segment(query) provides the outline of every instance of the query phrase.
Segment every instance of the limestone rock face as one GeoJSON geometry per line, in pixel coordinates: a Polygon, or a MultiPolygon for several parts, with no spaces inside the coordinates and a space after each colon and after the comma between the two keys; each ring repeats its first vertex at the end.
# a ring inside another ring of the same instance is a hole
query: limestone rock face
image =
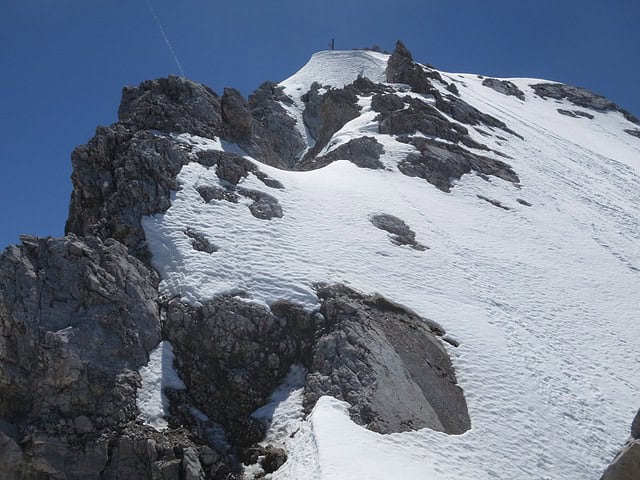
{"type": "Polygon", "coordinates": [[[145,81],[137,87],[124,87],[122,95],[122,100],[118,113],[119,122],[125,126],[135,130],[157,130],[162,132],[185,133],[211,138],[220,135],[222,127],[221,108],[220,100],[217,94],[207,87],[201,84],[175,76],[155,80],[145,81]]]}
{"type": "Polygon", "coordinates": [[[628,121],[640,125],[640,120],[629,112],[623,109],[613,102],[584,88],[558,83],[539,83],[530,85],[538,96],[542,98],[566,99],[577,106],[602,112],[611,111],[619,111],[628,121]]]}
{"type": "Polygon", "coordinates": [[[427,427],[449,433],[462,433],[471,427],[463,392],[457,383],[450,360],[437,334],[442,333],[436,325],[431,325],[405,309],[379,296],[365,296],[339,285],[319,289],[318,294],[322,301],[321,312],[324,317],[326,334],[320,337],[314,349],[304,394],[307,407],[312,407],[321,395],[330,395],[348,402],[352,419],[372,430],[382,433],[399,432],[427,427]]]}
{"type": "Polygon", "coordinates": [[[631,437],[606,470],[600,480],[634,480],[640,478],[640,409],[634,419],[631,426],[631,437]]]}

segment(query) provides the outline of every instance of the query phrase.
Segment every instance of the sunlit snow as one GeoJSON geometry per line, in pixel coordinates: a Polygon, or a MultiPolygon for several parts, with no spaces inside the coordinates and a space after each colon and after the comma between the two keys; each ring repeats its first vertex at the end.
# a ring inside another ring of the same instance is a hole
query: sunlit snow
{"type": "MultiPolygon", "coordinates": [[[[191,163],[182,168],[170,210],[143,220],[154,264],[162,276],[161,290],[196,305],[221,293],[246,292],[252,300],[266,304],[285,298],[313,310],[318,304],[312,285],[316,282],[341,282],[365,293],[378,292],[439,323],[461,343],[458,349],[447,345],[468,403],[473,429],[458,437],[428,430],[380,436],[350,422],[344,403],[324,396],[287,446],[290,460],[272,478],[294,478],[290,472],[308,472],[307,479],[597,479],[626,436],[640,396],[640,371],[637,354],[640,332],[640,141],[622,131],[633,126],[618,113],[594,113],[594,120],[568,118],[557,113],[556,108],[572,108],[569,103],[538,99],[528,85],[538,80],[511,79],[527,94],[524,102],[484,87],[475,75],[441,73],[457,83],[462,98],[480,110],[501,119],[525,140],[503,133],[486,138],[470,128],[473,138],[504,154],[522,181],[519,186],[491,177],[489,182],[473,174],[464,176],[447,195],[421,179],[404,176],[394,167],[411,147],[382,135],[375,135],[384,146],[386,170],[367,170],[342,160],[312,172],[281,171],[256,162],[261,170],[284,185],[284,190],[270,189],[251,174],[241,185],[269,193],[280,201],[285,216],[268,221],[254,218],[244,203],[204,203],[194,187],[219,184],[214,169],[191,163]],[[421,252],[391,244],[386,233],[373,227],[368,217],[381,212],[401,217],[416,233],[416,240],[431,249],[421,252]],[[194,250],[184,232],[187,225],[201,232],[221,249],[212,254],[194,250]],[[479,199],[477,195],[497,200],[512,210],[505,211],[479,199]]],[[[374,81],[382,81],[386,56],[367,52],[327,52],[316,56],[296,75],[282,83],[287,93],[304,94],[312,81],[340,86],[355,79],[364,63],[374,81]]],[[[371,133],[366,100],[362,98],[363,114],[336,134],[336,142],[371,133]]],[[[226,148],[214,141],[207,148],[226,148]]],[[[180,141],[198,141],[184,135],[180,141]]]]}

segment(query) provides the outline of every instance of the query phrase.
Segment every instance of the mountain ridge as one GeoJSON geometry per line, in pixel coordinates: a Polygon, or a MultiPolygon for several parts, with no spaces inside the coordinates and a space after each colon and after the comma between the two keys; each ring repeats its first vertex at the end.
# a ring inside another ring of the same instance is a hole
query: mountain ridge
{"type": "MultiPolygon", "coordinates": [[[[113,354],[102,365],[86,355],[85,324],[53,327],[41,322],[43,290],[55,315],[57,303],[77,302],[98,324],[110,325],[105,308],[130,309],[132,285],[143,284],[160,296],[148,305],[151,331],[174,344],[176,369],[186,383],[187,391],[168,389],[170,430],[160,433],[136,420],[135,391],[140,388],[140,369],[159,336],[144,342],[142,357],[123,353],[127,367],[118,377],[112,395],[127,404],[123,415],[77,410],[78,397],[88,404],[107,398],[101,390],[79,393],[63,391],[79,381],[73,374],[25,372],[32,385],[52,383],[56,397],[74,404],[24,411],[25,388],[8,368],[0,383],[15,393],[0,410],[6,470],[18,478],[227,478],[247,463],[246,475],[272,474],[276,478],[298,478],[314,470],[317,478],[385,477],[452,478],[513,477],[513,471],[495,472],[479,450],[465,464],[463,450],[474,448],[474,428],[492,445],[509,449],[523,440],[516,431],[489,429],[493,402],[511,398],[510,388],[532,373],[549,352],[537,350],[530,365],[515,336],[494,343],[497,327],[491,316],[512,316],[500,328],[538,338],[517,316],[528,317],[506,302],[506,281],[521,283],[522,292],[538,296],[531,306],[543,313],[530,318],[547,327],[542,279],[568,289],[536,263],[550,258],[568,268],[576,264],[543,255],[543,246],[576,255],[558,238],[566,234],[611,273],[607,277],[625,303],[618,313],[626,319],[634,304],[631,287],[622,288],[622,280],[637,284],[637,270],[630,247],[632,223],[618,239],[608,227],[583,239],[583,211],[566,222],[571,206],[542,195],[534,170],[518,157],[533,151],[546,156],[542,140],[529,144],[529,135],[540,135],[511,113],[532,100],[549,123],[596,121],[603,133],[635,131],[633,117],[595,95],[569,87],[529,87],[529,79],[488,80],[441,72],[416,64],[401,43],[392,56],[369,52],[325,52],[315,55],[299,73],[279,84],[265,83],[247,100],[230,88],[220,97],[204,86],[173,76],[124,89],[118,124],[97,129],[96,137],[72,153],[74,188],[64,240],[26,238],[3,253],[4,272],[20,272],[26,294],[6,287],[1,295],[3,335],[12,354],[2,358],[4,366],[25,366],[33,357],[50,364],[46,348],[77,348],[76,363],[100,379],[113,354]],[[501,224],[525,237],[532,221],[541,227],[533,261],[517,256],[517,264],[538,274],[519,277],[509,255],[524,255],[513,240],[504,256],[494,253],[490,227],[501,224]],[[277,405],[266,424],[251,415],[287,377],[290,368],[307,368],[306,382],[294,384],[287,398],[296,398],[279,433],[269,428],[280,421],[277,405]],[[484,343],[522,363],[511,384],[474,372],[472,355],[485,355],[482,366],[505,367],[481,347],[484,343]],[[351,462],[360,455],[343,442],[360,443],[380,455],[379,462],[351,462]],[[27,334],[16,334],[16,319],[24,298],[33,298],[19,325],[33,325],[27,334]],[[421,433],[383,437],[350,423],[349,418],[380,433],[417,430],[421,433]],[[89,259],[88,269],[58,273],[51,265],[81,265],[89,259]],[[405,440],[424,455],[419,461],[402,452],[405,440]],[[539,91],[561,103],[555,109],[532,96],[539,91]],[[451,469],[437,464],[445,448],[451,448],[451,469]],[[392,392],[415,392],[390,408],[392,392]],[[472,252],[462,241],[473,232],[480,247],[472,252]],[[488,265],[497,260],[511,271],[506,277],[488,265]],[[471,302],[461,295],[463,289],[488,298],[471,302]],[[483,91],[496,91],[491,104],[478,102],[483,91]],[[468,230],[447,230],[451,216],[468,230]],[[434,379],[426,380],[421,361],[431,366],[434,379]],[[487,321],[481,329],[457,316],[487,321]],[[435,430],[459,434],[471,428],[467,435],[447,438],[435,430]],[[365,267],[372,262],[394,280],[365,267]],[[400,326],[424,333],[412,339],[400,326]],[[545,205],[559,210],[546,221],[545,205]],[[121,271],[140,271],[123,282],[121,271]],[[494,399],[482,382],[499,391],[494,399]],[[483,274],[497,283],[481,284],[483,274]],[[430,353],[415,353],[433,343],[430,353]],[[514,444],[499,443],[501,434],[514,444]],[[439,376],[444,386],[432,389],[439,376]],[[432,285],[423,272],[438,280],[432,285]],[[478,220],[465,213],[471,207],[478,220]]],[[[589,165],[588,182],[609,171],[611,185],[626,186],[639,148],[631,133],[621,149],[619,137],[580,159],[589,165]],[[606,162],[597,171],[591,162],[613,152],[622,160],[606,162]]],[[[608,303],[578,271],[572,278],[585,284],[574,299],[594,294],[595,312],[571,303],[567,314],[602,315],[608,303]]],[[[628,219],[631,197],[617,196],[622,205],[617,211],[604,194],[610,185],[594,190],[614,226],[628,219]]],[[[552,387],[542,402],[601,405],[580,390],[566,397],[552,387]]],[[[529,475],[553,473],[553,461],[539,466],[529,457],[518,468],[529,475]]],[[[536,164],[568,190],[574,180],[558,173],[551,162],[536,164]]],[[[545,141],[571,145],[562,135],[579,129],[572,124],[545,141]]],[[[577,466],[568,459],[578,476],[603,460],[577,466]]],[[[560,383],[564,371],[553,372],[543,365],[540,369],[560,383]]],[[[554,455],[540,443],[533,443],[534,454],[554,455]]],[[[112,341],[121,349],[132,348],[127,336],[112,341]]],[[[540,434],[522,412],[509,412],[540,434]]],[[[564,355],[552,358],[575,368],[579,365],[564,355]]],[[[619,405],[608,402],[609,418],[617,417],[619,405]]],[[[598,390],[584,369],[575,374],[598,390]]],[[[584,172],[576,165],[565,163],[566,172],[584,172]]],[[[630,387],[620,390],[621,399],[633,394],[630,387]]],[[[569,416],[567,431],[581,422],[569,416]]],[[[601,210],[584,209],[603,221],[601,210]]],[[[528,398],[515,395],[509,407],[528,398]]],[[[18,279],[7,273],[7,286],[18,279]]],[[[571,391],[571,379],[561,385],[571,391]]]]}

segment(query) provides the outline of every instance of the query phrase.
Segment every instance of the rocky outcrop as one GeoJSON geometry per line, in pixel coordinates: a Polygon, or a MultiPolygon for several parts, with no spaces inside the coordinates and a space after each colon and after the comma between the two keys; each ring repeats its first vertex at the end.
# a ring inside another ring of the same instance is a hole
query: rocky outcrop
{"type": "Polygon", "coordinates": [[[490,88],[504,95],[510,96],[514,96],[520,100],[525,101],[525,95],[514,83],[507,80],[501,80],[494,78],[486,78],[482,81],[482,85],[490,88]]]}
{"type": "Polygon", "coordinates": [[[589,119],[593,119],[594,117],[593,115],[583,111],[575,110],[557,109],[557,112],[563,115],[568,116],[574,118],[580,118],[580,117],[589,119]]]}
{"type": "Polygon", "coordinates": [[[284,94],[282,87],[270,82],[264,82],[255,92],[249,96],[248,107],[253,120],[252,127],[252,136],[250,142],[241,144],[247,153],[264,163],[277,167],[290,169],[296,164],[305,148],[306,144],[295,125],[297,121],[288,114],[282,104],[293,105],[293,100],[284,94]]]}
{"type": "Polygon", "coordinates": [[[221,101],[221,109],[222,119],[224,123],[224,137],[240,144],[246,144],[251,141],[252,129],[252,117],[245,99],[238,90],[231,88],[225,88],[221,101]]]}
{"type": "Polygon", "coordinates": [[[635,137],[640,138],[640,129],[626,129],[623,131],[628,134],[635,137]]]}
{"type": "Polygon", "coordinates": [[[413,92],[427,94],[433,90],[433,86],[430,81],[428,76],[423,67],[413,62],[413,59],[411,54],[401,41],[397,41],[395,49],[388,61],[386,72],[387,82],[408,84],[411,88],[413,92]]]}
{"type": "Polygon", "coordinates": [[[384,147],[373,137],[365,136],[353,139],[338,147],[333,149],[328,153],[320,157],[313,158],[298,165],[298,170],[311,170],[323,167],[337,160],[347,160],[362,168],[377,169],[383,169],[384,165],[379,161],[380,157],[384,152],[384,147]]]}
{"type": "MultiPolygon", "coordinates": [[[[322,101],[320,107],[320,117],[319,121],[320,125],[315,144],[305,155],[302,161],[302,165],[313,160],[328,143],[333,135],[341,129],[346,123],[360,115],[361,108],[358,104],[357,89],[352,85],[341,89],[331,89],[322,96],[322,101]]],[[[307,122],[319,122],[307,114],[307,122]]]]}
{"type": "Polygon", "coordinates": [[[634,419],[631,426],[631,436],[628,442],[618,454],[604,473],[600,480],[635,480],[640,478],[640,409],[634,419]]]}
{"type": "Polygon", "coordinates": [[[198,308],[191,307],[177,300],[170,300],[166,306],[167,316],[164,326],[164,336],[172,342],[176,356],[176,367],[187,387],[187,392],[193,404],[212,420],[224,426],[233,444],[239,448],[246,448],[259,441],[264,433],[263,426],[250,416],[253,411],[265,403],[269,395],[282,381],[292,364],[299,362],[308,357],[316,329],[312,319],[301,309],[285,302],[277,303],[270,309],[232,297],[219,297],[198,308]]]}
{"type": "Polygon", "coordinates": [[[120,124],[115,124],[109,127],[99,127],[94,138],[88,144],[77,147],[72,154],[73,173],[72,177],[73,189],[65,232],[80,236],[93,235],[103,239],[114,238],[127,246],[133,254],[141,258],[147,257],[144,232],[140,222],[143,216],[162,212],[169,208],[171,191],[177,190],[178,186],[175,179],[183,165],[190,161],[189,152],[168,137],[156,135],[148,131],[133,131],[120,124]]]}
{"type": "MultiPolygon", "coordinates": [[[[201,448],[189,440],[189,432],[173,432],[166,436],[136,423],[137,412],[135,392],[141,382],[136,370],[147,362],[149,352],[160,340],[160,313],[157,302],[156,275],[136,259],[128,255],[126,247],[113,239],[104,241],[94,237],[79,238],[71,235],[60,239],[23,237],[21,245],[8,247],[0,256],[0,402],[0,467],[5,479],[60,478],[70,479],[175,478],[179,475],[160,477],[153,473],[175,468],[178,472],[186,471],[187,448],[201,448]]],[[[203,468],[197,452],[191,463],[194,469],[203,468]]]]}
{"type": "Polygon", "coordinates": [[[402,432],[426,427],[454,434],[462,433],[471,427],[463,392],[457,383],[449,357],[437,335],[443,332],[435,325],[431,325],[406,309],[379,296],[364,296],[343,286],[320,287],[317,294],[322,301],[320,312],[324,319],[324,333],[317,341],[310,364],[304,394],[305,405],[310,409],[321,395],[330,395],[348,402],[352,419],[372,430],[382,433],[402,432]]]}
{"type": "Polygon", "coordinates": [[[175,76],[155,80],[145,81],[137,87],[124,87],[122,94],[122,99],[118,112],[119,123],[132,130],[155,130],[163,132],[186,133],[211,138],[218,136],[222,133],[222,123],[220,99],[215,92],[204,85],[175,76]]]}
{"type": "Polygon", "coordinates": [[[460,179],[464,175],[474,171],[484,175],[491,175],[513,183],[519,183],[519,178],[509,165],[501,161],[472,153],[459,146],[422,137],[412,137],[404,136],[397,139],[415,146],[420,153],[414,153],[410,154],[398,164],[399,170],[406,175],[423,178],[444,192],[449,192],[452,186],[452,180],[460,179]]]}
{"type": "Polygon", "coordinates": [[[550,98],[559,100],[565,99],[577,106],[590,109],[601,112],[614,111],[620,112],[628,121],[640,125],[640,121],[636,117],[613,102],[584,88],[558,83],[542,83],[530,85],[537,95],[542,98],[550,98]]]}
{"type": "Polygon", "coordinates": [[[391,234],[389,238],[392,243],[396,245],[405,245],[409,246],[415,250],[423,251],[428,248],[417,242],[415,238],[416,234],[404,221],[390,214],[377,214],[370,217],[370,221],[374,226],[391,234]]]}

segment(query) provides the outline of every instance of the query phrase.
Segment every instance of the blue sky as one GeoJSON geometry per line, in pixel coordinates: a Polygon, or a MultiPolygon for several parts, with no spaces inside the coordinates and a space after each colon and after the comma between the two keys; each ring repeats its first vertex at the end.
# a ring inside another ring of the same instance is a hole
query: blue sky
{"type": "MultiPolygon", "coordinates": [[[[463,71],[495,76],[521,76],[545,78],[583,86],[604,95],[640,117],[640,54],[640,4],[637,0],[495,1],[463,0],[276,1],[150,0],[188,77],[207,84],[220,93],[224,86],[234,86],[247,95],[264,80],[280,81],[299,69],[313,52],[324,49],[333,36],[339,50],[376,44],[391,51],[397,38],[403,40],[417,60],[447,71],[463,71]]],[[[114,123],[122,86],[178,72],[177,68],[148,9],[147,0],[3,0],[0,21],[0,101],[2,105],[0,155],[3,182],[0,191],[0,248],[18,241],[19,233],[60,236],[63,232],[71,189],[70,151],[91,138],[97,125],[114,123]]]]}

